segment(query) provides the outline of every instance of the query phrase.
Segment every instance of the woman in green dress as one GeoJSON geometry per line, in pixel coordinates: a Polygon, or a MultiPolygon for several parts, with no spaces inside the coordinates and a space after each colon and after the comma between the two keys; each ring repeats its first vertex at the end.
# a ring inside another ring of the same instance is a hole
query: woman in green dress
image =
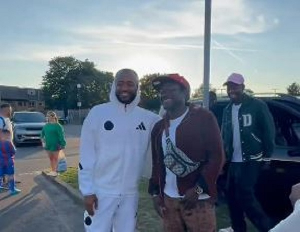
{"type": "Polygon", "coordinates": [[[57,172],[56,172],[58,161],[58,157],[60,150],[64,149],[66,145],[66,144],[63,127],[58,123],[58,119],[56,113],[50,110],[47,114],[47,124],[43,127],[41,136],[42,138],[44,148],[48,154],[48,156],[50,160],[51,171],[49,173],[50,176],[57,176],[57,172]]]}

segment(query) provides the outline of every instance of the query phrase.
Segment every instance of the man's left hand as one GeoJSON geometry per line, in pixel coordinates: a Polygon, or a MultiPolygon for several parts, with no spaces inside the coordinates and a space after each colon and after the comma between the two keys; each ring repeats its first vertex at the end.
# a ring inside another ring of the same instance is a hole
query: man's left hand
{"type": "Polygon", "coordinates": [[[194,188],[189,189],[186,191],[185,196],[183,200],[184,208],[186,210],[190,210],[196,207],[196,203],[197,205],[199,195],[198,194],[196,191],[196,190],[195,186],[194,188]]]}

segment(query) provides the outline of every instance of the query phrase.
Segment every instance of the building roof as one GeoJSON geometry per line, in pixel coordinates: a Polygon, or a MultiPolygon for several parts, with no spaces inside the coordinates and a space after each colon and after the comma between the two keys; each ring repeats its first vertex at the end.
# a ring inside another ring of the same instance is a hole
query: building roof
{"type": "Polygon", "coordinates": [[[40,89],[28,88],[22,88],[15,86],[8,86],[0,85],[0,99],[3,100],[20,100],[24,101],[33,100],[42,100],[41,98],[42,96],[41,91],[40,89]]]}

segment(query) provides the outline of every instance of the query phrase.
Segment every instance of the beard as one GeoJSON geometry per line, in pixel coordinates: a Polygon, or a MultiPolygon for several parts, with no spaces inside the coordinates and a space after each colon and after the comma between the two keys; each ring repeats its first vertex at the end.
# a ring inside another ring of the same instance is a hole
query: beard
{"type": "Polygon", "coordinates": [[[117,96],[118,101],[124,104],[129,104],[136,98],[136,94],[133,94],[133,93],[129,95],[129,96],[125,98],[120,95],[121,94],[116,93],[116,98],[117,96]]]}

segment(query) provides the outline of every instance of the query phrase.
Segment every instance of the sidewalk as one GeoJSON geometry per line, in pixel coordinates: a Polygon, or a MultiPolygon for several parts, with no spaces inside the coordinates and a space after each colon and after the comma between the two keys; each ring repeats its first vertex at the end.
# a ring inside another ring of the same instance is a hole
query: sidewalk
{"type": "MultiPolygon", "coordinates": [[[[0,232],[36,232],[40,231],[47,232],[80,232],[84,231],[83,224],[83,214],[84,208],[81,200],[70,196],[70,194],[65,194],[73,190],[64,191],[61,186],[65,186],[62,184],[53,184],[49,178],[45,177],[41,171],[49,167],[49,160],[45,152],[40,147],[32,146],[21,146],[18,150],[18,154],[16,160],[16,176],[17,180],[22,182],[17,185],[23,192],[15,196],[9,196],[8,192],[4,192],[0,193],[0,232]]],[[[69,166],[78,166],[78,157],[79,137],[81,126],[77,125],[66,125],[65,129],[67,140],[66,154],[69,166]]],[[[75,192],[72,196],[76,194],[75,192]]]]}
{"type": "Polygon", "coordinates": [[[82,205],[83,203],[83,198],[80,192],[76,189],[75,189],[68,184],[63,181],[58,177],[54,177],[47,175],[48,174],[44,171],[42,171],[42,175],[49,181],[54,184],[63,191],[70,197],[72,198],[75,203],[82,205]]]}
{"type": "Polygon", "coordinates": [[[51,184],[41,173],[36,173],[32,176],[20,176],[19,179],[22,182],[19,184],[22,191],[21,193],[15,196],[9,196],[6,192],[0,194],[0,228],[1,232],[31,232],[35,231],[52,232],[80,232],[84,231],[83,224],[83,206],[68,195],[55,185],[51,184]]]}

